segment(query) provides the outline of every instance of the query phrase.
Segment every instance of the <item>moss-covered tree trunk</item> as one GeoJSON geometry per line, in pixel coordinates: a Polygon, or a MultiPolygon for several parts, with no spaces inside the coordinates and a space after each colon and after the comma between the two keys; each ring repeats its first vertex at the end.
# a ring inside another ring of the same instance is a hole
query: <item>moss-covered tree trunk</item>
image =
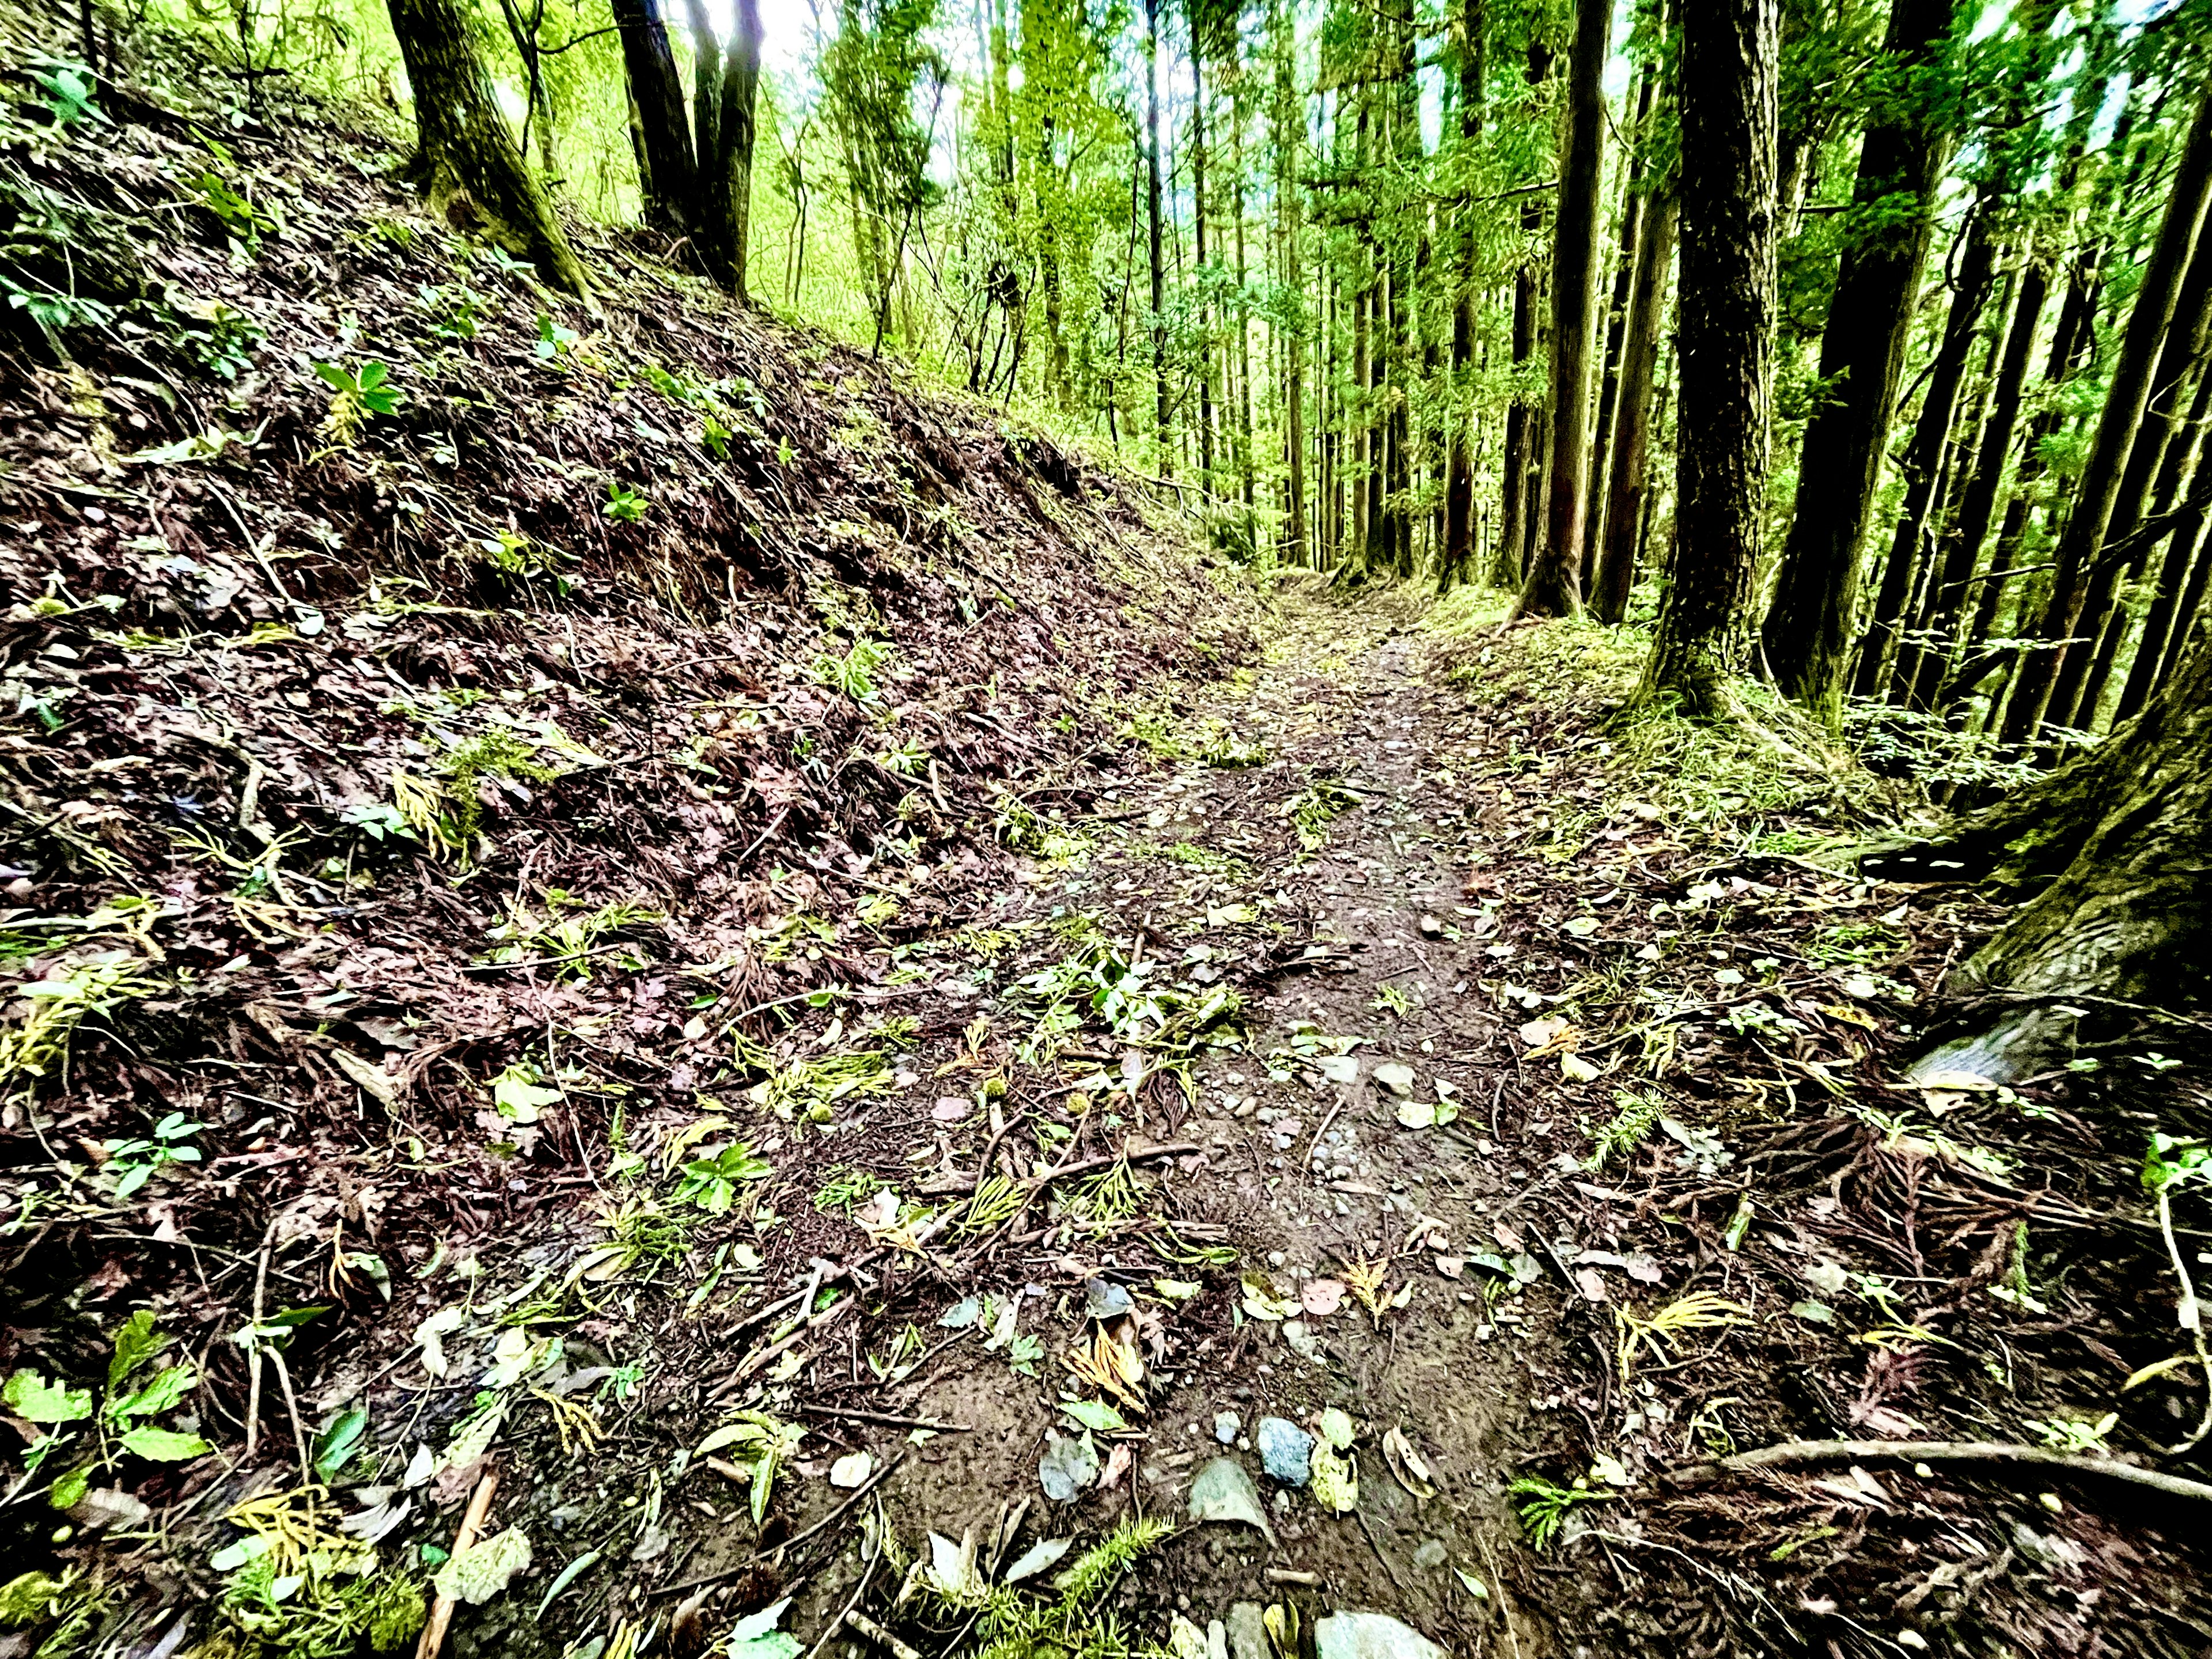
{"type": "Polygon", "coordinates": [[[547,284],[578,296],[588,296],[588,283],[541,182],[524,163],[454,0],[389,0],[390,18],[403,55],[416,113],[419,144],[412,171],[436,210],[459,228],[473,230],[533,264],[547,284]]]}
{"type": "Polygon", "coordinates": [[[2084,1012],[2101,1019],[2116,1002],[2179,1007],[2201,999],[2208,984],[2207,933],[2212,927],[2212,647],[2199,647],[2139,716],[2033,787],[1961,823],[1946,837],[1867,856],[1862,867],[1894,880],[1993,880],[2030,895],[2003,928],[1955,975],[1947,990],[1962,1004],[1962,1031],[1922,1062],[1922,1070],[1968,1070],[2003,1082],[2046,1069],[2067,1053],[2084,1012]]]}

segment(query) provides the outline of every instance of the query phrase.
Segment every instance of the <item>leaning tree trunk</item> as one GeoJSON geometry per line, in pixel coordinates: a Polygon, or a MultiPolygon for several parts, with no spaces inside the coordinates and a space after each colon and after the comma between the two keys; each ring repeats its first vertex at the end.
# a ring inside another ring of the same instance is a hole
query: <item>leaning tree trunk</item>
{"type": "Polygon", "coordinates": [[[412,169],[436,210],[459,227],[477,228],[514,257],[528,259],[548,285],[588,299],[589,284],[541,182],[527,169],[453,0],[389,0],[390,21],[401,49],[416,112],[418,147],[412,169]]]}
{"type": "Polygon", "coordinates": [[[1897,82],[1887,94],[1887,109],[1863,135],[1852,203],[1859,234],[1845,247],[1826,321],[1819,370],[1821,384],[1837,390],[1808,422],[1791,526],[1761,639],[1767,665],[1783,692],[1833,720],[1855,644],[1851,629],[1860,579],[1861,546],[1875,494],[1901,364],[1921,280],[1944,143],[1935,127],[1922,75],[1937,58],[1953,21],[1953,0],[1893,0],[1882,57],[1897,82]]]}
{"type": "Polygon", "coordinates": [[[1995,937],[1954,976],[1948,989],[1966,1005],[1956,1021],[1963,1029],[1920,1063],[1919,1073],[1966,1070],[2003,1083],[2045,1070],[2065,1057],[2084,1016],[2103,1024],[2117,1003],[2176,1006],[2201,996],[2208,982],[2205,935],[2212,925],[2212,886],[2203,877],[2212,860],[2212,648],[2200,647],[2138,717],[2071,763],[1936,841],[1867,856],[1863,867],[1890,879],[1996,880],[2033,893],[1995,937]]]}
{"type": "Polygon", "coordinates": [[[1680,382],[1674,544],[1639,700],[1673,700],[1684,712],[1710,718],[1734,711],[1731,680],[1746,670],[1749,638],[1747,604],[1757,560],[1769,441],[1770,381],[1776,299],[1777,36],[1774,0],[1700,0],[1682,12],[1681,143],[1686,161],[1681,171],[1678,329],[1680,382]]]}
{"type": "Polygon", "coordinates": [[[1551,276],[1553,299],[1551,376],[1543,524],[1513,617],[1579,615],[1580,573],[1586,515],[1589,370],[1595,297],[1597,223],[1605,112],[1602,81],[1613,17],[1611,0],[1576,0],[1576,28],[1568,73],[1566,130],[1561,163],[1551,276]]]}

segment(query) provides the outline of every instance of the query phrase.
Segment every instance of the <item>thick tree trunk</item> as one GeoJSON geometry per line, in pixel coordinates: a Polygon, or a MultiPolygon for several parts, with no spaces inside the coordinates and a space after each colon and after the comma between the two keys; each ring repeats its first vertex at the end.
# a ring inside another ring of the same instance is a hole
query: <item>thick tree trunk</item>
{"type": "Polygon", "coordinates": [[[1550,400],[1542,532],[1513,616],[1577,616],[1581,611],[1580,574],[1587,507],[1588,392],[1597,273],[1596,246],[1604,117],[1602,80],[1613,15],[1610,0],[1577,0],[1551,274],[1553,301],[1550,400]]]}
{"type": "Polygon", "coordinates": [[[696,162],[682,86],[658,0],[610,0],[623,53],[628,86],[648,167],[649,178],[643,181],[646,223],[672,238],[688,238],[693,234],[692,209],[696,198],[696,162]]]}
{"type": "Polygon", "coordinates": [[[1615,425],[1611,441],[1601,556],[1592,597],[1593,608],[1601,620],[1615,624],[1624,619],[1634,583],[1647,489],[1654,382],[1659,358],[1668,272],[1674,253],[1679,211],[1677,193],[1670,187],[1654,195],[1646,204],[1624,337],[1615,425]]]}
{"type": "Polygon", "coordinates": [[[416,113],[418,147],[413,171],[434,208],[458,228],[477,229],[517,258],[529,259],[550,287],[588,298],[589,284],[542,184],[524,162],[454,0],[388,0],[391,21],[403,55],[416,113]]]}
{"type": "Polygon", "coordinates": [[[1936,185],[1946,146],[1932,121],[1931,100],[1919,82],[1941,53],[1953,21],[1953,0],[1893,0],[1882,56],[1896,82],[1863,141],[1852,203],[1855,234],[1844,250],[1823,337],[1819,376],[1833,391],[1808,423],[1791,526],[1761,639],[1766,664],[1781,690],[1831,722],[1836,718],[1854,644],[1851,630],[1859,586],[1861,549],[1880,474],[1904,351],[1920,287],[1936,185]]]}
{"type": "Polygon", "coordinates": [[[2212,922],[2212,887],[2202,876],[2212,861],[2212,650],[2200,648],[2136,719],[2036,786],[1963,823],[1942,839],[1868,856],[1863,867],[1891,879],[1996,880],[2033,894],[2006,925],[1951,981],[1952,994],[1975,1002],[1960,1018],[1964,1030],[1926,1058],[1917,1071],[1964,1070],[2004,1082],[2048,1069],[2066,1056],[2085,1008],[2094,1019],[2108,1000],[2175,1008],[2201,998],[2208,981],[2204,933],[2212,922]]]}
{"type": "Polygon", "coordinates": [[[1699,0],[1683,9],[1680,121],[1685,165],[1680,182],[1680,380],[1675,533],[1666,586],[1638,699],[1673,701],[1686,712],[1712,718],[1735,710],[1730,681],[1747,666],[1749,590],[1758,560],[1770,427],[1770,383],[1776,301],[1777,29],[1774,0],[1699,0]]]}
{"type": "Polygon", "coordinates": [[[2179,166],[2160,233],[2142,273],[2090,452],[2057,548],[2050,599],[2033,634],[2045,647],[2024,658],[2002,729],[2006,742],[2017,744],[2034,737],[2045,718],[2089,598],[2089,570],[2120,505],[2127,465],[2154,389],[2154,368],[2175,310],[2212,189],[2212,90],[2201,100],[2179,166]]]}

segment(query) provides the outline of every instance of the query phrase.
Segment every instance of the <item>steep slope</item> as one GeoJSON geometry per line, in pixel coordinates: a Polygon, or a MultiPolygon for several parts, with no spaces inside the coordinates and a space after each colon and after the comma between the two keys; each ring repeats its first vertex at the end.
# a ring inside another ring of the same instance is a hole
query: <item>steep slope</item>
{"type": "MultiPolygon", "coordinates": [[[[269,1440],[326,1420],[421,1321],[414,1280],[574,1222],[634,1124],[664,1106],[688,1122],[787,1073],[770,1007],[848,976],[849,949],[986,915],[1006,895],[1006,858],[1109,787],[1128,732],[1188,674],[1249,651],[1243,590],[1196,556],[1172,512],[1053,442],[830,341],[763,321],[614,238],[578,228],[599,294],[587,310],[416,209],[385,142],[264,81],[256,119],[188,42],[145,27],[88,97],[56,19],[0,15],[0,277],[12,299],[0,361],[0,594],[9,699],[0,752],[8,1008],[0,1044],[0,1222],[8,1243],[10,1460],[6,1555],[26,1566],[82,1561],[72,1531],[232,1505],[270,1474],[269,1440]],[[189,1397],[122,1415],[70,1407],[68,1389],[100,1378],[134,1312],[191,1355],[189,1397]],[[184,1439],[122,1441],[131,1422],[184,1439]]],[[[892,1005],[848,1015],[854,1042],[911,1040],[892,1005]]],[[[771,1265],[806,1254],[790,1228],[765,1242],[771,1265]]]]}

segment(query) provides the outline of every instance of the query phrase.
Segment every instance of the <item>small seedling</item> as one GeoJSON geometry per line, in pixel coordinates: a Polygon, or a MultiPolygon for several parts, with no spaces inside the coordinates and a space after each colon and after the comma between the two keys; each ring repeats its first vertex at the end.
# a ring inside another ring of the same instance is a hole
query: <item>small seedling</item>
{"type": "Polygon", "coordinates": [[[332,388],[332,397],[325,423],[325,431],[340,444],[349,442],[373,417],[393,416],[403,401],[402,395],[390,383],[387,366],[372,360],[350,371],[335,363],[314,363],[315,374],[332,388]]]}
{"type": "Polygon", "coordinates": [[[602,509],[604,515],[613,521],[635,524],[641,520],[650,505],[649,498],[619,481],[611,481],[608,486],[608,498],[602,509]]]}
{"type": "Polygon", "coordinates": [[[203,1158],[199,1148],[184,1143],[206,1127],[204,1124],[187,1121],[182,1113],[172,1112],[158,1121],[151,1129],[151,1139],[109,1139],[103,1146],[108,1156],[107,1170],[118,1177],[113,1194],[118,1199],[128,1198],[137,1191],[157,1170],[169,1164],[197,1163],[203,1158]]]}

